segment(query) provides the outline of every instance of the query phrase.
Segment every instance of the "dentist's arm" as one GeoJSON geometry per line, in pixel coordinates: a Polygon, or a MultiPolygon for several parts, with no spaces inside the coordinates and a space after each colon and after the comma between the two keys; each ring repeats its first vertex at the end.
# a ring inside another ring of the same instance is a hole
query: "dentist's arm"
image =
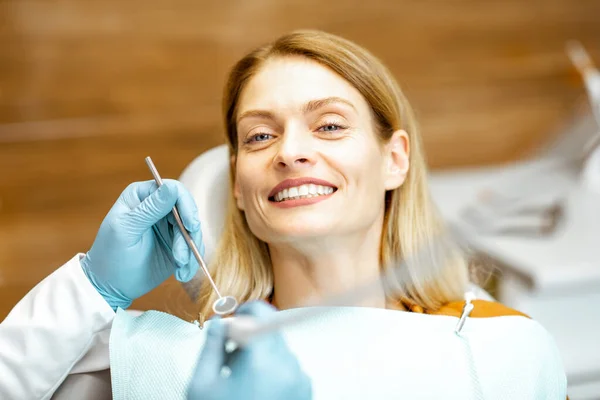
{"type": "MultiPolygon", "coordinates": [[[[115,314],[103,298],[98,294],[82,271],[79,260],[84,255],[78,255],[42,281],[19,302],[0,325],[0,399],[49,399],[77,363],[88,351],[102,342],[102,332],[108,329],[115,314]]],[[[89,370],[99,370],[108,368],[108,356],[90,360],[89,370]]]]}
{"type": "Polygon", "coordinates": [[[189,192],[178,181],[166,180],[159,190],[153,181],[133,183],[123,192],[102,223],[92,247],[86,255],[78,255],[41,282],[18,303],[0,326],[0,399],[49,399],[69,374],[91,372],[108,368],[108,333],[117,307],[127,308],[133,300],[152,290],[173,274],[181,281],[187,281],[197,273],[198,265],[170,213],[174,205],[178,205],[183,221],[201,252],[203,248],[196,206],[189,192]]]}

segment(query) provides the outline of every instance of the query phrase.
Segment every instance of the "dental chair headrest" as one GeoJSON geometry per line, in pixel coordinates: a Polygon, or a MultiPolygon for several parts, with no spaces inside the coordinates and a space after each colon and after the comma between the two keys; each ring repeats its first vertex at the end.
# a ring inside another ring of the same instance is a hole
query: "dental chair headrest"
{"type": "MultiPolygon", "coordinates": [[[[197,205],[205,250],[204,260],[208,264],[211,259],[224,225],[226,212],[229,181],[229,153],[226,145],[220,145],[205,152],[194,159],[184,170],[179,178],[180,182],[190,191],[197,205]]],[[[196,301],[200,287],[200,283],[203,277],[203,273],[200,268],[195,277],[187,283],[183,283],[184,288],[192,300],[196,301]]]]}
{"type": "Polygon", "coordinates": [[[199,218],[201,222],[202,231],[205,248],[205,261],[209,263],[224,225],[227,202],[229,179],[229,157],[227,145],[220,145],[205,152],[193,160],[182,173],[179,180],[191,193],[198,207],[199,218]]]}

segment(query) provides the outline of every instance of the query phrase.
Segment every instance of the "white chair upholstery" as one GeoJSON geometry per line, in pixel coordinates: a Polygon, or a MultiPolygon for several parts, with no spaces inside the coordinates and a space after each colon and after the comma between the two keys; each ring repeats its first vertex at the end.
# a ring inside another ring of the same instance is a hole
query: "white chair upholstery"
{"type": "MultiPolygon", "coordinates": [[[[185,169],[179,179],[191,193],[195,200],[198,207],[199,218],[202,224],[203,239],[205,246],[205,261],[209,262],[213,254],[223,228],[227,204],[229,181],[229,153],[226,145],[221,145],[207,151],[194,159],[185,169]]],[[[192,299],[196,300],[199,281],[202,277],[202,271],[199,271],[195,278],[190,282],[183,285],[192,299]]],[[[478,298],[492,300],[491,296],[475,284],[470,289],[478,298]]]]}
{"type": "Polygon", "coordinates": [[[229,180],[229,157],[227,145],[220,145],[205,152],[193,160],[185,169],[179,178],[180,182],[190,191],[196,202],[200,220],[202,225],[203,239],[205,246],[205,261],[209,262],[211,258],[223,228],[227,203],[229,180]]]}

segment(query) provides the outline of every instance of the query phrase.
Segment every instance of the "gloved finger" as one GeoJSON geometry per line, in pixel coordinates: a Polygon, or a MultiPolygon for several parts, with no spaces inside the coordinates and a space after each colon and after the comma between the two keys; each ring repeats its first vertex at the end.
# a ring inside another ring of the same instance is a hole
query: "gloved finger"
{"type": "MultiPolygon", "coordinates": [[[[166,218],[170,225],[177,227],[179,226],[177,222],[173,213],[172,212],[168,214],[166,218]]],[[[189,230],[191,229],[187,229],[188,233],[193,232],[196,230],[196,227],[193,228],[195,229],[189,230]]],[[[197,229],[200,229],[201,227],[201,225],[202,224],[198,225],[197,229]]]]}
{"type": "Polygon", "coordinates": [[[177,205],[181,219],[188,232],[194,232],[200,229],[200,223],[198,213],[198,209],[194,199],[190,192],[185,187],[181,182],[174,180],[167,179],[163,181],[164,185],[168,182],[176,186],[178,194],[177,205]]]}
{"type": "Polygon", "coordinates": [[[219,377],[221,368],[224,364],[226,355],[225,351],[226,333],[226,327],[219,319],[215,318],[208,323],[205,343],[202,351],[199,357],[194,375],[194,379],[200,379],[204,382],[212,382],[219,377]]]}
{"type": "Polygon", "coordinates": [[[176,225],[173,230],[174,237],[172,244],[172,250],[173,258],[176,264],[176,277],[178,272],[181,273],[181,269],[185,267],[189,263],[190,257],[194,257],[193,256],[185,239],[179,228],[176,225]]]}
{"type": "Polygon", "coordinates": [[[176,221],[173,213],[169,213],[167,216],[167,220],[171,226],[177,226],[178,225],[176,221]]]}
{"type": "MultiPolygon", "coordinates": [[[[249,351],[268,351],[266,352],[272,351],[277,348],[281,348],[286,346],[283,336],[279,331],[259,335],[250,341],[249,345],[244,347],[244,350],[249,351]]],[[[260,320],[264,321],[274,317],[276,312],[275,307],[263,301],[253,301],[242,304],[235,313],[237,315],[247,315],[252,316],[260,320]]]]}
{"type": "Polygon", "coordinates": [[[153,180],[146,180],[148,181],[137,182],[131,183],[121,194],[117,203],[121,204],[127,212],[135,208],[145,200],[149,196],[156,191],[158,187],[157,183],[153,180]]]}
{"type": "MultiPolygon", "coordinates": [[[[193,215],[194,222],[192,222],[192,227],[188,222],[187,226],[184,221],[184,223],[189,234],[191,235],[195,232],[201,230],[202,226],[198,218],[198,210],[195,203],[194,199],[191,199],[192,204],[191,204],[193,215]]],[[[179,229],[179,224],[178,224],[174,214],[172,212],[167,215],[167,220],[175,229],[179,229]]],[[[181,202],[179,198],[177,201],[177,207],[182,221],[183,223],[184,219],[183,214],[186,211],[182,211],[182,203],[184,208],[187,201],[189,203],[189,199],[185,202],[181,202]]],[[[184,197],[192,196],[184,187],[184,193],[188,193],[184,197]]],[[[200,248],[198,245],[198,251],[200,248]]]]}
{"type": "MultiPolygon", "coordinates": [[[[169,213],[170,213],[177,200],[177,188],[172,184],[164,184],[146,197],[138,206],[134,208],[121,219],[121,223],[126,224],[129,232],[135,235],[140,235],[149,229],[169,213]]],[[[140,190],[145,190],[146,188],[140,186],[140,190]]]]}
{"type": "MultiPolygon", "coordinates": [[[[197,215],[197,210],[191,194],[185,189],[181,183],[173,180],[164,180],[163,185],[153,192],[148,195],[138,206],[131,210],[123,220],[128,224],[131,233],[140,234],[144,232],[170,213],[176,204],[181,204],[182,210],[182,219],[188,230],[195,231],[199,229],[200,225],[197,215]]],[[[150,185],[139,184],[135,187],[139,196],[143,196],[150,188],[150,185]]]]}
{"type": "MultiPolygon", "coordinates": [[[[178,227],[175,228],[173,243],[173,258],[176,264],[175,276],[178,281],[183,282],[187,282],[195,276],[199,268],[199,264],[197,260],[178,227]]],[[[202,233],[200,229],[190,235],[202,257],[204,254],[204,245],[202,239],[202,233]]]]}
{"type": "Polygon", "coordinates": [[[281,372],[283,367],[287,368],[289,367],[298,368],[298,363],[288,348],[283,335],[279,332],[269,332],[252,338],[243,346],[239,346],[232,352],[227,354],[226,363],[230,368],[233,374],[250,370],[254,373],[277,372],[281,372]],[[273,372],[273,360],[277,360],[277,370],[273,372]]]}
{"type": "Polygon", "coordinates": [[[165,250],[171,252],[172,246],[172,238],[174,234],[174,230],[173,226],[168,223],[166,219],[162,219],[152,226],[155,233],[155,237],[161,244],[165,250]]]}

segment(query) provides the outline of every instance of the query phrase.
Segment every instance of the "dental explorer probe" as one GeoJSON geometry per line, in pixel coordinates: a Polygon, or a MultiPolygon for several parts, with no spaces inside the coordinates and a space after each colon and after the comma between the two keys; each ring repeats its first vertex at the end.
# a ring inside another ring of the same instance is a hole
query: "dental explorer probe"
{"type": "MultiPolygon", "coordinates": [[[[219,315],[225,315],[233,313],[237,309],[238,303],[236,299],[232,296],[222,296],[210,274],[210,273],[194,242],[183,224],[180,214],[176,206],[174,206],[172,212],[179,228],[187,244],[197,260],[210,284],[219,298],[213,303],[213,311],[219,315]]],[[[163,184],[162,180],[155,166],[150,157],[146,157],[145,160],[159,188],[163,184]]]]}

